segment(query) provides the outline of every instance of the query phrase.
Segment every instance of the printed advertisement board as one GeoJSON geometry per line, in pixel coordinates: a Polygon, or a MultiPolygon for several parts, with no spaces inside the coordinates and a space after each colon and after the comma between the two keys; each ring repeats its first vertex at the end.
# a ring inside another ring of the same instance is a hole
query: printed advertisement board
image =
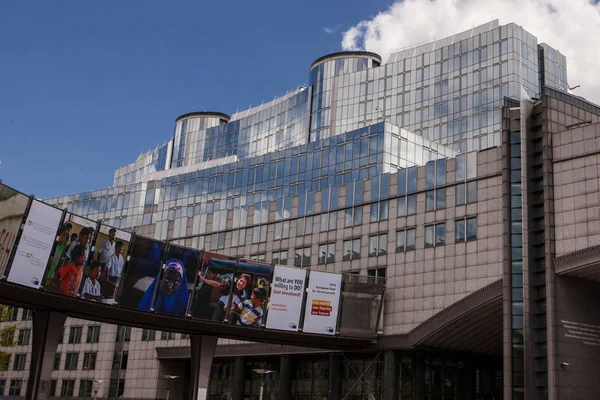
{"type": "Polygon", "coordinates": [[[231,324],[249,327],[262,327],[266,314],[272,269],[271,265],[257,263],[244,261],[239,261],[234,287],[232,291],[230,310],[227,321],[231,324]]]}
{"type": "Polygon", "coordinates": [[[60,210],[36,200],[34,200],[31,205],[9,274],[8,281],[33,288],[39,288],[43,277],[56,236],[57,231],[62,219],[63,212],[60,210]]]}
{"type": "Polygon", "coordinates": [[[129,250],[129,246],[131,239],[131,233],[111,227],[102,223],[99,227],[93,246],[96,250],[91,259],[85,273],[84,282],[81,292],[81,299],[101,301],[106,304],[112,304],[124,269],[125,261],[129,250]],[[88,282],[90,272],[93,275],[88,282]]]}
{"type": "Polygon", "coordinates": [[[136,236],[131,248],[129,261],[126,264],[126,271],[123,275],[119,287],[119,297],[118,301],[120,306],[124,307],[137,309],[141,311],[151,311],[164,260],[165,261],[166,243],[139,236],[136,236]]]}
{"type": "Polygon", "coordinates": [[[309,278],[307,298],[305,309],[305,314],[303,332],[330,335],[336,335],[337,318],[339,310],[339,302],[341,290],[342,275],[315,271],[310,271],[309,278]]]}
{"type": "Polygon", "coordinates": [[[173,316],[184,317],[187,311],[189,301],[193,287],[196,273],[200,264],[200,251],[177,246],[171,244],[168,249],[165,265],[160,281],[154,306],[154,312],[173,316]]]}
{"type": "Polygon", "coordinates": [[[0,185],[0,277],[4,276],[4,273],[13,249],[15,242],[18,233],[29,202],[29,198],[21,193],[11,188],[4,185],[0,185]]]}
{"type": "Polygon", "coordinates": [[[275,266],[271,290],[266,327],[269,329],[273,329],[289,331],[298,331],[299,322],[301,317],[302,305],[305,290],[306,276],[306,270],[281,266],[275,266]]]}

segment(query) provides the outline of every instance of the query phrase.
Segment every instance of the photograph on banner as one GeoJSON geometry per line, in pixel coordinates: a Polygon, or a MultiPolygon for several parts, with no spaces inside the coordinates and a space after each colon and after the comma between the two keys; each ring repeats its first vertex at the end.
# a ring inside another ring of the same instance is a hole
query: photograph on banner
{"type": "MultiPolygon", "coordinates": [[[[165,262],[165,266],[160,278],[156,277],[151,286],[155,287],[158,285],[156,298],[154,304],[154,312],[173,316],[184,317],[187,311],[188,305],[194,285],[196,275],[201,262],[201,251],[186,248],[174,245],[169,245],[165,262]]],[[[151,301],[150,297],[145,294],[140,304],[142,309],[146,309],[151,301]]]]}
{"type": "Polygon", "coordinates": [[[235,258],[215,253],[205,252],[202,261],[202,265],[197,277],[191,310],[192,317],[206,319],[218,322],[223,322],[225,318],[232,286],[236,264],[235,258]]]}
{"type": "Polygon", "coordinates": [[[26,212],[29,201],[29,197],[7,186],[0,184],[0,277],[3,277],[17,237],[21,224],[26,212]]]}
{"type": "Polygon", "coordinates": [[[262,264],[249,261],[239,261],[235,280],[233,284],[230,309],[227,317],[230,324],[252,327],[259,327],[264,324],[264,320],[267,310],[268,297],[270,289],[270,282],[272,271],[272,266],[268,264],[262,264]]]}
{"type": "Polygon", "coordinates": [[[297,332],[300,320],[305,289],[306,281],[306,270],[298,268],[294,268],[276,265],[274,269],[268,306],[268,312],[266,326],[269,329],[273,329],[297,332]]]}
{"type": "Polygon", "coordinates": [[[76,215],[68,212],[57,234],[56,239],[44,278],[43,287],[46,290],[71,296],[76,296],[79,290],[79,285],[75,290],[75,295],[70,285],[62,282],[66,279],[62,276],[72,276],[74,268],[83,258],[83,263],[81,266],[85,275],[88,261],[93,259],[94,251],[94,246],[92,245],[97,223],[91,220],[76,215]],[[78,249],[76,253],[76,258],[73,254],[74,248],[83,249],[83,257],[78,249]]]}
{"type": "Polygon", "coordinates": [[[336,334],[337,319],[339,310],[339,304],[341,292],[342,275],[315,271],[310,271],[308,284],[307,299],[305,307],[305,315],[303,328],[303,332],[321,334],[332,335],[336,334]]]}
{"type": "Polygon", "coordinates": [[[120,280],[118,291],[118,304],[123,307],[131,308],[146,311],[151,311],[153,301],[156,291],[156,280],[160,278],[162,267],[166,254],[166,243],[139,236],[136,236],[131,246],[129,253],[129,260],[126,264],[125,271],[120,280]]]}
{"type": "Polygon", "coordinates": [[[127,256],[131,239],[131,233],[111,227],[105,224],[101,224],[93,244],[96,251],[84,273],[84,280],[82,288],[80,292],[82,299],[100,301],[106,304],[112,304],[124,268],[125,260],[127,256]]]}
{"type": "MultiPolygon", "coordinates": [[[[39,288],[56,238],[56,234],[63,216],[63,211],[43,203],[37,200],[33,200],[25,221],[24,226],[8,276],[8,281],[33,288],[39,288]]],[[[68,279],[70,285],[74,285],[80,278],[78,269],[73,276],[68,279]]]]}

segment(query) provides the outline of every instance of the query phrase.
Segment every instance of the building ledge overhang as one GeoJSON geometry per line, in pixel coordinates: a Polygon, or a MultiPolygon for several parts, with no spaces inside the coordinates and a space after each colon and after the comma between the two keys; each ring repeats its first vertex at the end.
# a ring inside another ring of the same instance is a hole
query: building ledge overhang
{"type": "Polygon", "coordinates": [[[591,280],[600,281],[600,245],[596,245],[559,256],[554,259],[555,274],[563,276],[569,276],[591,280]]]}

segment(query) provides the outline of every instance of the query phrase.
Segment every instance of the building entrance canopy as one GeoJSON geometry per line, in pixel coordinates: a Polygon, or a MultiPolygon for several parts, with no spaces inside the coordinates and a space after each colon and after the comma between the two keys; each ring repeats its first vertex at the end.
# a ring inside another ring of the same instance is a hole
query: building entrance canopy
{"type": "Polygon", "coordinates": [[[141,236],[74,215],[2,185],[0,189],[0,224],[2,255],[0,259],[0,302],[35,309],[47,309],[86,319],[120,324],[246,340],[330,348],[357,347],[376,337],[380,321],[385,284],[385,278],[345,275],[245,260],[225,255],[187,248],[141,236]]]}

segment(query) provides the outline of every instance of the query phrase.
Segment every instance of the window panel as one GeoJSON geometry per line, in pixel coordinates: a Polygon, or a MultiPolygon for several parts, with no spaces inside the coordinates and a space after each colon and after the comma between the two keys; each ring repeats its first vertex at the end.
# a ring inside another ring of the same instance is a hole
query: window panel
{"type": "Polygon", "coordinates": [[[416,195],[412,194],[414,195],[411,195],[407,196],[407,215],[412,215],[416,214],[416,195]]]}
{"type": "Polygon", "coordinates": [[[465,241],[466,237],[465,232],[465,221],[463,220],[459,220],[455,221],[455,241],[457,242],[461,242],[465,241]]]}
{"type": "Polygon", "coordinates": [[[397,199],[397,217],[402,217],[407,215],[406,210],[406,196],[402,196],[397,199]]]}
{"type": "Polygon", "coordinates": [[[466,222],[467,224],[467,240],[472,240],[477,238],[477,222],[476,217],[471,217],[473,218],[467,218],[466,222]]]}
{"type": "Polygon", "coordinates": [[[439,188],[441,189],[436,189],[436,210],[440,210],[445,208],[446,206],[446,189],[444,188],[439,188]]]}
{"type": "Polygon", "coordinates": [[[406,239],[406,231],[402,230],[396,232],[396,252],[403,252],[405,251],[406,239]]]}
{"type": "Polygon", "coordinates": [[[377,236],[370,236],[369,239],[369,251],[368,256],[370,257],[377,256],[378,250],[378,246],[377,242],[378,238],[377,236]]]}
{"type": "Polygon", "coordinates": [[[414,229],[410,229],[406,230],[406,249],[407,251],[416,249],[415,248],[416,233],[416,229],[412,228],[414,229]]]}
{"type": "Polygon", "coordinates": [[[425,194],[426,203],[425,201],[426,211],[431,211],[435,209],[435,192],[434,190],[430,190],[425,193],[425,194]]]}

